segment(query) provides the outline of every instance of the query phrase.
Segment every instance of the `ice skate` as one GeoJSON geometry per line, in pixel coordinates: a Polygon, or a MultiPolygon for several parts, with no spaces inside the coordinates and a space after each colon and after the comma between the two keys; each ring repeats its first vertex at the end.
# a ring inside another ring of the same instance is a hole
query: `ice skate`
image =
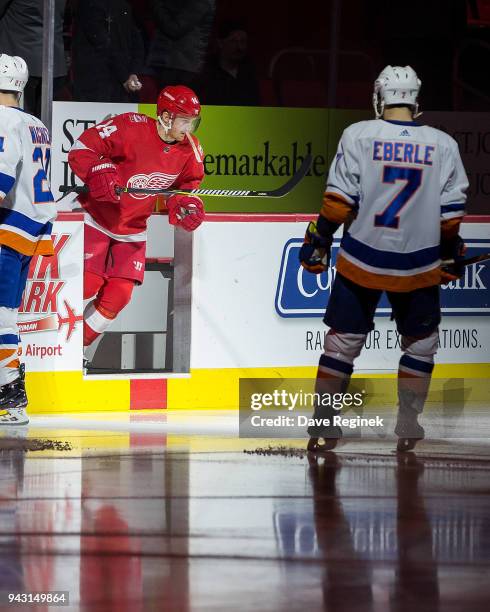
{"type": "Polygon", "coordinates": [[[29,424],[29,419],[26,410],[28,402],[24,382],[22,376],[12,382],[2,386],[0,392],[0,426],[20,426],[29,424]]]}
{"type": "Polygon", "coordinates": [[[424,428],[415,421],[410,422],[402,421],[398,421],[395,429],[395,433],[399,438],[397,445],[397,452],[407,452],[414,449],[418,441],[424,438],[425,436],[424,428]]]}
{"type": "Polygon", "coordinates": [[[307,446],[307,450],[309,453],[313,453],[317,455],[321,455],[332,450],[336,447],[337,443],[337,439],[333,438],[329,439],[319,438],[310,438],[307,446]],[[323,440],[323,443],[320,443],[320,440],[323,440]]]}
{"type": "Polygon", "coordinates": [[[313,453],[319,456],[335,449],[339,440],[342,436],[342,431],[339,426],[332,429],[331,434],[325,434],[329,437],[311,437],[308,442],[307,449],[308,453],[313,453]]]}

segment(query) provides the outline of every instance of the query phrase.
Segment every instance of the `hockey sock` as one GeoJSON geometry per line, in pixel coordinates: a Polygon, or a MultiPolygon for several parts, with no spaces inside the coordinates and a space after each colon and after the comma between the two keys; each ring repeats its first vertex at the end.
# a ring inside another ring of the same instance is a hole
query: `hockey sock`
{"type": "Polygon", "coordinates": [[[353,364],[355,359],[360,353],[366,337],[364,334],[355,334],[341,333],[331,329],[325,337],[324,353],[320,357],[316,380],[315,391],[317,395],[314,414],[314,419],[328,419],[331,427],[315,425],[307,430],[311,437],[339,437],[340,433],[337,428],[332,429],[333,423],[333,417],[340,414],[340,410],[335,409],[333,399],[336,394],[345,393],[353,371],[353,364]]]}
{"type": "Polygon", "coordinates": [[[400,359],[398,373],[398,394],[399,404],[398,421],[396,432],[401,431],[405,433],[409,432],[410,428],[416,429],[418,415],[422,413],[430,385],[432,372],[434,367],[434,356],[437,351],[438,343],[438,335],[437,330],[425,338],[402,337],[401,347],[404,352],[400,359]]]}
{"type": "Polygon", "coordinates": [[[0,306],[0,386],[13,382],[19,377],[19,367],[18,350],[19,340],[17,324],[17,309],[0,306]]]}
{"type": "Polygon", "coordinates": [[[87,347],[101,334],[108,328],[111,323],[129,302],[131,297],[134,281],[128,279],[118,278],[109,278],[99,292],[95,301],[88,304],[84,313],[84,346],[87,347]]]}
{"type": "Polygon", "coordinates": [[[98,308],[93,301],[86,306],[84,313],[83,338],[83,343],[84,347],[88,346],[107,329],[110,324],[116,317],[118,313],[111,312],[99,307],[98,308]]]}

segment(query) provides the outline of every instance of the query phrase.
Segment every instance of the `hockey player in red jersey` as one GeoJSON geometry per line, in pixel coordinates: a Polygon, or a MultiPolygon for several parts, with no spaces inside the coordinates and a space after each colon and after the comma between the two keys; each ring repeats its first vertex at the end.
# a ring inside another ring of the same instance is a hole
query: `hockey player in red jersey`
{"type": "MultiPolygon", "coordinates": [[[[91,300],[84,312],[84,347],[89,346],[110,324],[129,302],[135,284],[141,284],[144,276],[147,228],[147,221],[155,207],[156,195],[117,193],[116,186],[154,189],[161,188],[188,189],[198,188],[204,176],[203,153],[198,140],[192,133],[200,115],[200,103],[195,93],[185,86],[168,86],[161,91],[157,103],[157,121],[137,112],[122,114],[86,130],[74,144],[68,158],[72,170],[88,186],[89,192],[78,197],[86,212],[85,225],[85,241],[84,300],[91,300]]],[[[170,223],[189,231],[195,230],[204,219],[204,208],[200,197],[176,194],[166,200],[170,223]]]]}

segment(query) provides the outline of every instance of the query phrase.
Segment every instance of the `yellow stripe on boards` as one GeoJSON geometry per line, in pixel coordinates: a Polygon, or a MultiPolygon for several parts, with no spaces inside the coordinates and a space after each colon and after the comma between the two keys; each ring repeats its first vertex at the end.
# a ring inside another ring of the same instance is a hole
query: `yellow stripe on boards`
{"type": "MultiPolygon", "coordinates": [[[[125,411],[130,409],[130,379],[114,380],[96,380],[84,378],[80,372],[27,372],[26,381],[29,404],[28,409],[30,414],[55,413],[70,413],[100,411],[125,411]]],[[[199,369],[192,370],[190,378],[170,378],[167,382],[168,409],[177,410],[199,410],[238,409],[239,382],[240,378],[296,378],[315,379],[317,370],[315,366],[303,367],[199,369]]],[[[455,381],[466,378],[468,388],[471,387],[470,399],[486,398],[487,380],[490,376],[490,364],[439,364],[434,369],[432,388],[442,391],[460,387],[455,381]]],[[[396,379],[396,371],[388,373],[365,373],[357,371],[353,378],[380,379],[396,379]]]]}
{"type": "Polygon", "coordinates": [[[130,410],[130,380],[96,380],[84,379],[81,372],[26,372],[26,388],[29,401],[28,408],[29,414],[52,413],[72,413],[90,411],[113,411],[130,410]]]}

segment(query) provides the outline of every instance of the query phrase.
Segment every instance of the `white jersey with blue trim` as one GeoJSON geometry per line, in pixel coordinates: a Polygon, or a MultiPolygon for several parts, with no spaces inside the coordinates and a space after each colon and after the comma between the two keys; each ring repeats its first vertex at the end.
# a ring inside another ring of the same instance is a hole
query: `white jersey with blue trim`
{"type": "Polygon", "coordinates": [[[50,255],[54,253],[51,237],[52,223],[56,215],[56,207],[47,176],[49,169],[51,151],[49,131],[40,120],[16,107],[0,106],[0,244],[5,245],[25,255],[50,255]]]}
{"type": "Polygon", "coordinates": [[[329,172],[326,191],[337,196],[356,210],[356,217],[345,234],[339,251],[337,269],[354,281],[362,280],[363,274],[383,275],[382,288],[390,289],[393,277],[393,287],[398,286],[395,278],[406,277],[403,286],[404,291],[411,288],[410,278],[414,279],[413,287],[431,283],[424,282],[424,275],[433,275],[440,263],[441,220],[464,216],[468,182],[456,141],[440,130],[413,122],[389,121],[381,119],[361,122],[349,126],[344,132],[329,172]]]}

